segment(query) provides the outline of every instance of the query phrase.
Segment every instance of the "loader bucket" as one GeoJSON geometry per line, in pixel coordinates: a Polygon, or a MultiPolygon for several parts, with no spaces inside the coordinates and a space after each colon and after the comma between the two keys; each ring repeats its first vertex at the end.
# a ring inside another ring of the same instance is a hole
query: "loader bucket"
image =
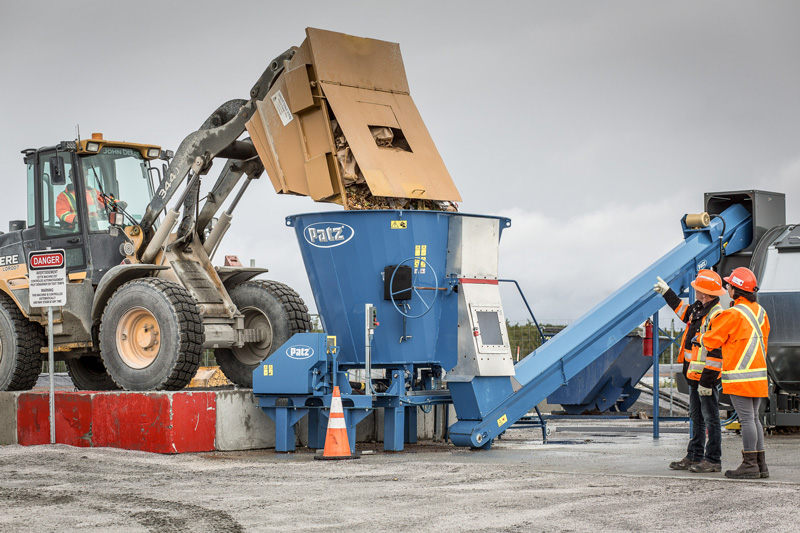
{"type": "Polygon", "coordinates": [[[365,184],[372,196],[418,200],[459,202],[461,198],[411,98],[399,46],[394,43],[308,28],[307,37],[267,95],[258,105],[258,111],[246,125],[276,192],[309,196],[316,201],[335,202],[347,206],[346,197],[354,188],[365,184]]]}

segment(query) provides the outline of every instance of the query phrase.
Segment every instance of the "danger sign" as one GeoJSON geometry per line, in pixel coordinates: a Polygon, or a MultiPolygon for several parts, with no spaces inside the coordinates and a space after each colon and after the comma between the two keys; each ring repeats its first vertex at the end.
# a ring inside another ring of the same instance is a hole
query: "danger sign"
{"type": "Polygon", "coordinates": [[[35,307],[62,306],[66,305],[66,281],[65,254],[64,250],[33,251],[29,255],[29,288],[30,306],[35,307]]]}

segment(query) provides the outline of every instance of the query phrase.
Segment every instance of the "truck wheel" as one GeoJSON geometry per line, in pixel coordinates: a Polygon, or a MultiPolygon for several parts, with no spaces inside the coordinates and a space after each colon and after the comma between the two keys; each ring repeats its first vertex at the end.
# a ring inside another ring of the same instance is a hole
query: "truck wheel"
{"type": "Polygon", "coordinates": [[[234,347],[215,350],[216,361],[228,379],[238,385],[245,387],[252,387],[253,372],[257,366],[296,333],[301,333],[310,329],[310,319],[307,308],[301,297],[287,285],[278,282],[266,280],[254,280],[237,285],[228,294],[244,317],[244,326],[248,329],[262,329],[265,333],[264,339],[257,343],[247,343],[241,348],[234,347]]]}
{"type": "Polygon", "coordinates": [[[35,385],[42,368],[41,348],[44,344],[44,333],[40,325],[29,321],[18,308],[15,302],[6,294],[0,292],[0,391],[13,391],[30,390],[35,385]]]}
{"type": "Polygon", "coordinates": [[[66,360],[66,365],[68,373],[73,383],[78,390],[102,391],[117,390],[120,388],[113,380],[106,369],[100,356],[94,355],[85,355],[80,357],[66,360]]]}
{"type": "Polygon", "coordinates": [[[197,371],[204,344],[204,334],[203,325],[196,302],[187,290],[176,283],[157,278],[142,278],[124,284],[112,295],[103,313],[100,328],[100,343],[103,362],[113,381],[124,390],[180,390],[188,384],[197,371]]]}

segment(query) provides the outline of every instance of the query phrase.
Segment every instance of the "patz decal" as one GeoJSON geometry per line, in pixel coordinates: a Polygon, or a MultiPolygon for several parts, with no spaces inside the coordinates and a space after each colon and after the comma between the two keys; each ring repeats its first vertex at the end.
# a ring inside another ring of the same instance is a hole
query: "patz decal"
{"type": "Polygon", "coordinates": [[[304,237],[307,242],[313,246],[323,248],[329,248],[341,245],[349,241],[354,236],[354,232],[353,228],[346,224],[322,222],[318,222],[307,226],[304,231],[304,237]]]}

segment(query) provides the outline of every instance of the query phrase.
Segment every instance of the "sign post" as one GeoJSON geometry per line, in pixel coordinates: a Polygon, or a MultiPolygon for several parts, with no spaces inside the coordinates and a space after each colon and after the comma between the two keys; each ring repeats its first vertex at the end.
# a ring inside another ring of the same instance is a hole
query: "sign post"
{"type": "Polygon", "coordinates": [[[50,443],[55,444],[54,365],[53,340],[53,306],[66,306],[66,270],[65,253],[63,249],[54,250],[32,251],[29,255],[29,295],[31,307],[48,307],[48,363],[50,383],[49,405],[50,435],[50,443]]]}

